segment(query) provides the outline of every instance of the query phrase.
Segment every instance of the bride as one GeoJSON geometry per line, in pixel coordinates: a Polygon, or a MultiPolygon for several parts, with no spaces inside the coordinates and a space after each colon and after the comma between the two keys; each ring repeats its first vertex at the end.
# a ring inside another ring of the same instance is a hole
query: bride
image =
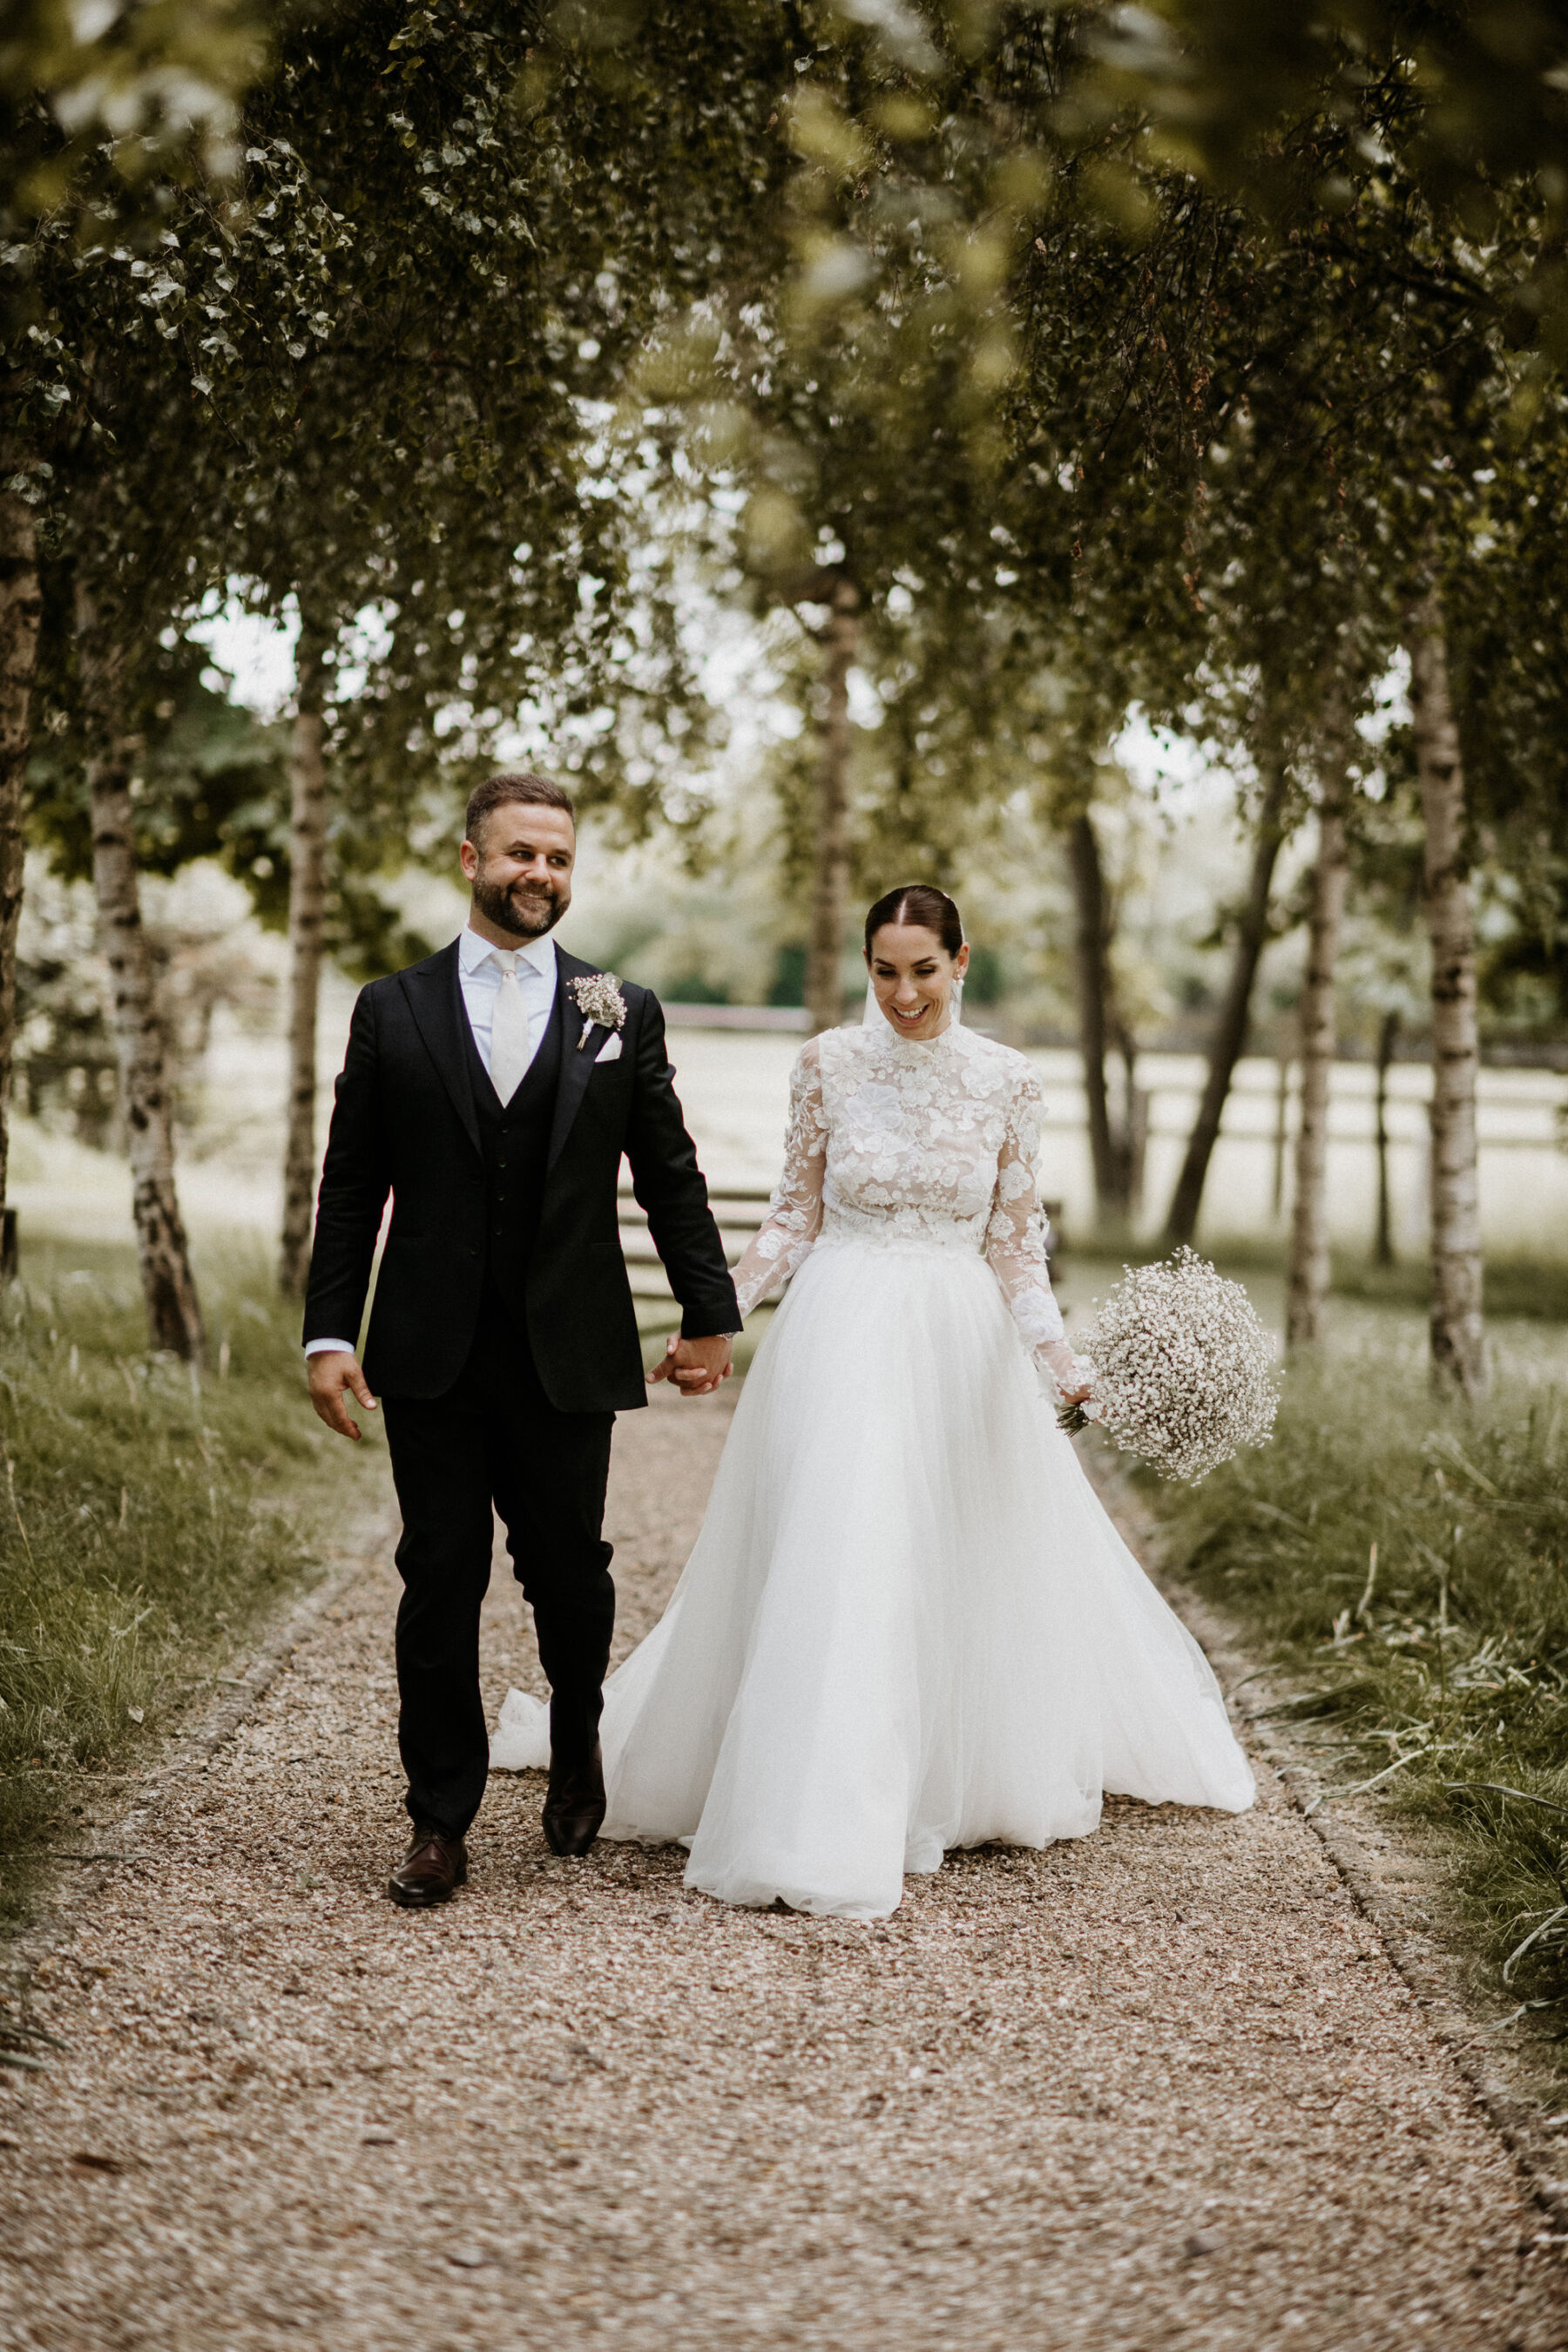
{"type": "MultiPolygon", "coordinates": [[[[1049,1284],[1036,1170],[1042,1107],[1037,1077],[1024,1056],[960,1026],[957,1003],[968,954],[956,906],[939,889],[910,885],[880,899],[867,917],[868,997],[864,1024],[815,1036],[795,1064],[784,1172],[769,1213],[736,1271],[742,1313],[791,1278],[742,1389],[701,1530],[664,1618],[605,1685],[606,1838],[688,1845],[686,1884],[728,1902],[872,1919],[895,1910],[905,1874],[936,1871],[947,1849],[996,1842],[1037,1847],[1096,1830],[1103,1791],[1239,1812],[1254,1789],[1207,1662],[1124,1546],[1054,1420],[1053,1396],[1086,1397],[1094,1368],[1071,1353],[1049,1284]]],[[[549,1761],[545,1708],[514,1691],[501,1711],[491,1763],[518,1769],[549,1761]]]]}

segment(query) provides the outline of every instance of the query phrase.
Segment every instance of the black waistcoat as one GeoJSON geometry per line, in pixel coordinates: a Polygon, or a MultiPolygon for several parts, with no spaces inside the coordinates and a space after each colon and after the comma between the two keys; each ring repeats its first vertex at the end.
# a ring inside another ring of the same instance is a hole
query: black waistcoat
{"type": "Polygon", "coordinates": [[[487,1279],[514,1314],[522,1315],[527,1266],[539,1225],[560,1067],[561,1025],[557,1003],[533,1059],[508,1106],[502,1107],[480,1057],[466,1017],[462,1026],[485,1168],[487,1279]]]}

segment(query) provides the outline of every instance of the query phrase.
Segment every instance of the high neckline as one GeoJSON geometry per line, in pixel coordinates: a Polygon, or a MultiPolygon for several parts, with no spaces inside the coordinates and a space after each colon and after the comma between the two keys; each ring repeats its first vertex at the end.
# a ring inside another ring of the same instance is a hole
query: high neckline
{"type": "Polygon", "coordinates": [[[907,1036],[896,1030],[883,1014],[878,1017],[889,1049],[898,1056],[913,1059],[924,1055],[933,1055],[944,1048],[951,1050],[952,1041],[958,1033],[959,1025],[950,1019],[946,1026],[932,1038],[922,1039],[907,1036]]]}

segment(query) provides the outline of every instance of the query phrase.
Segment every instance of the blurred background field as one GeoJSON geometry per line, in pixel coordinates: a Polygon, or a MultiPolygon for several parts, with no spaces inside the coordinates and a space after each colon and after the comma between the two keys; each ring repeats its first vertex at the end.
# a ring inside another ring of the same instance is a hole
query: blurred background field
{"type": "MultiPolygon", "coordinates": [[[[280,1220],[283,1103],[288,1075],[283,943],[257,921],[240,887],[217,867],[190,870],[154,908],[153,928],[171,940],[176,980],[201,1003],[177,1060],[181,1206],[193,1231],[250,1232],[263,1249],[280,1220]]],[[[84,911],[71,979],[83,1005],[70,1031],[25,972],[19,1058],[22,1099],[33,1109],[16,1120],[9,1196],[29,1234],[116,1238],[129,1233],[129,1171],[118,1151],[111,1047],[100,1009],[102,982],[84,911]]],[[[788,1076],[805,1025],[798,1007],[704,1003],[677,997],[666,1002],[671,1057],[707,1173],[716,1185],[766,1190],[776,1175],[787,1108],[788,1076]]],[[[1481,1228],[1491,1279],[1505,1282],[1510,1263],[1564,1269],[1563,1287],[1542,1290],[1532,1277],[1508,1295],[1531,1312],[1549,1296],[1568,1310],[1568,1073],[1554,1066],[1484,1066],[1478,1083],[1481,1228]]],[[[1201,1235],[1267,1256],[1283,1248],[1292,1208],[1300,1084],[1288,1004],[1278,1019],[1281,1054],[1249,1053],[1237,1064],[1205,1196],[1201,1235]]],[[[1070,1241],[1092,1234],[1098,1221],[1079,1052],[1033,1013],[1024,996],[968,1004],[970,1023],[1028,1052],[1046,1094],[1041,1181],[1070,1241]]],[[[1370,1282],[1377,1219],[1376,1066],[1348,1055],[1331,1066],[1327,1192],[1330,1228],[1345,1281],[1370,1282]]],[[[1142,1138],[1130,1237],[1147,1244],[1158,1235],[1205,1074],[1201,1052],[1145,1048],[1134,1066],[1142,1138]]],[[[1430,1209],[1430,1065],[1418,1058],[1394,1062],[1386,1073],[1386,1158],[1393,1243],[1405,1293],[1425,1259],[1430,1209]]],[[[578,898],[559,936],[572,950],[607,962],[626,931],[624,860],[586,833],[578,898]]],[[[323,978],[319,1034],[317,1135],[323,1139],[356,983],[331,967],[323,978]]],[[[432,881],[420,894],[420,920],[436,944],[454,935],[463,918],[458,894],[432,881]]],[[[671,961],[667,933],[645,924],[641,950],[616,964],[627,977],[651,982],[671,961]]],[[[666,878],[655,886],[649,918],[662,911],[679,940],[682,910],[666,878]]],[[[1291,941],[1279,950],[1281,990],[1290,977],[1291,941]]],[[[984,893],[968,919],[984,945],[984,893]]],[[[1180,949],[1180,925],[1172,919],[1171,955],[1180,949]]]]}

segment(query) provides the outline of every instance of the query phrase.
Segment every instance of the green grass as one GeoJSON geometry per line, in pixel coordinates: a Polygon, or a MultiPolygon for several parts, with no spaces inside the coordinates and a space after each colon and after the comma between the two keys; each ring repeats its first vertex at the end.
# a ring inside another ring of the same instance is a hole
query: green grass
{"type": "Polygon", "coordinates": [[[1550,2032],[1568,2032],[1568,1394],[1558,1385],[1512,1375],[1477,1410],[1433,1397],[1418,1349],[1391,1341],[1287,1373],[1275,1442],[1188,1489],[1145,1484],[1162,1520],[1169,1567],[1241,1619],[1307,1686],[1294,1715],[1331,1719],[1348,1742],[1335,1786],[1378,1782],[1384,1802],[1441,1825],[1456,1841],[1463,1895],[1493,1977],[1550,2032]]]}
{"type": "Polygon", "coordinates": [[[215,1369],[201,1380],[173,1359],[150,1355],[133,1261],[122,1249],[47,1244],[24,1255],[21,1279],[0,1296],[0,1916],[24,1910],[37,1860],[49,1846],[82,1843],[70,1823],[92,1800],[97,1778],[124,1761],[181,1704],[207,1694],[214,1674],[262,1620],[313,1574],[313,1507],[330,1464],[334,1502],[341,1507],[345,1453],[310,1418],[301,1390],[297,1310],[277,1301],[265,1266],[233,1259],[200,1269],[215,1369]]]}

